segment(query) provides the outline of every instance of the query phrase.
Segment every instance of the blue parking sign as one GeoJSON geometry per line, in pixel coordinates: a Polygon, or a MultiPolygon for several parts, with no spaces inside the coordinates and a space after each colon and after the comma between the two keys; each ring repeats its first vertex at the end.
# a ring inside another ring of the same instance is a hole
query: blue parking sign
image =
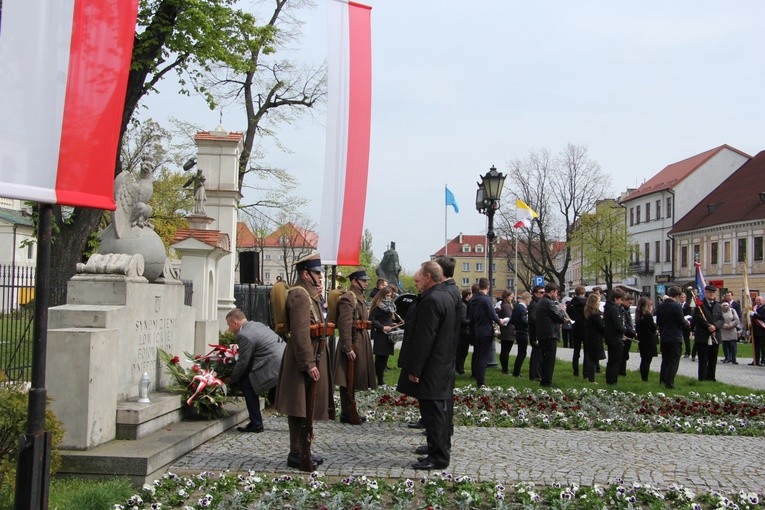
{"type": "Polygon", "coordinates": [[[536,286],[543,286],[545,285],[544,281],[544,277],[539,275],[535,275],[533,278],[533,285],[536,286]]]}

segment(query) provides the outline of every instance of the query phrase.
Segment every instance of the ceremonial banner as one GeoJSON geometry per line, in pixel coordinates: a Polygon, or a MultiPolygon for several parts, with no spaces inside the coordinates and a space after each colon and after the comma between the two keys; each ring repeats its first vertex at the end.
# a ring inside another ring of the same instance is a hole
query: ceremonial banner
{"type": "Polygon", "coordinates": [[[0,171],[0,196],[55,204],[114,209],[113,184],[118,139],[130,66],[139,0],[3,0],[2,5],[2,23],[0,27],[0,171]]]}
{"type": "Polygon", "coordinates": [[[366,200],[369,154],[371,113],[371,7],[346,0],[329,0],[327,4],[329,48],[328,63],[328,106],[327,135],[322,210],[320,222],[319,249],[323,262],[330,265],[358,265],[366,200]]]}
{"type": "Polygon", "coordinates": [[[513,225],[513,228],[530,228],[532,223],[533,219],[538,217],[538,214],[529,206],[525,202],[520,199],[516,199],[516,216],[518,221],[513,225]]]}

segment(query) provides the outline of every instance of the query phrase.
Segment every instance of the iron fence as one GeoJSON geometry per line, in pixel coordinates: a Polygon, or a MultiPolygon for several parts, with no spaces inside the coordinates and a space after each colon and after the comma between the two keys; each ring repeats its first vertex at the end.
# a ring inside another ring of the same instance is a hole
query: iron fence
{"type": "Polygon", "coordinates": [[[0,369],[10,381],[27,381],[31,379],[32,356],[33,350],[33,332],[35,277],[35,268],[9,265],[0,265],[0,369]]]}
{"type": "Polygon", "coordinates": [[[270,326],[274,326],[270,322],[270,304],[269,297],[272,286],[268,286],[251,284],[234,284],[234,291],[235,305],[243,311],[249,320],[258,321],[270,326]]]}

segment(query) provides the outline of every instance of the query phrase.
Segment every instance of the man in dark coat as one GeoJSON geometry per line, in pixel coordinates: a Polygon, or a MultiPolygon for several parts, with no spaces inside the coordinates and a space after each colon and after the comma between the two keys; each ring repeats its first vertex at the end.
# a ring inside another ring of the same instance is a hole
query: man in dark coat
{"type": "Polygon", "coordinates": [[[750,316],[751,322],[753,349],[753,362],[749,364],[756,366],[761,366],[765,364],[765,299],[761,296],[756,296],[754,303],[754,307],[750,316]]]}
{"type": "Polygon", "coordinates": [[[529,359],[529,379],[533,381],[540,381],[541,359],[541,354],[538,345],[536,333],[536,309],[544,293],[544,286],[534,286],[532,290],[532,299],[527,308],[528,316],[529,343],[532,347],[529,359]]]}
{"type": "Polygon", "coordinates": [[[606,370],[606,382],[610,385],[616,385],[621,366],[624,334],[626,330],[625,325],[623,303],[626,293],[618,288],[616,288],[611,291],[610,299],[605,303],[604,312],[604,321],[605,339],[608,350],[608,356],[606,370]]]}
{"type": "Polygon", "coordinates": [[[725,322],[720,304],[715,300],[717,289],[714,285],[706,285],[705,290],[705,297],[702,301],[700,306],[697,305],[693,316],[695,344],[698,357],[698,381],[708,380],[716,381],[716,367],[719,348],[719,332],[725,322]]]}
{"type": "Polygon", "coordinates": [[[263,422],[260,406],[259,394],[267,391],[271,393],[268,401],[273,402],[276,384],[280,365],[285,346],[280,337],[264,324],[248,321],[242,311],[237,308],[227,314],[226,321],[230,331],[236,334],[236,341],[238,348],[238,357],[233,370],[226,380],[226,384],[238,384],[243,394],[247,406],[249,417],[249,423],[245,426],[236,428],[241,432],[253,432],[258,433],[263,431],[263,422]]]}
{"type": "Polygon", "coordinates": [[[572,363],[573,373],[574,377],[579,375],[579,360],[582,346],[585,336],[585,323],[584,310],[586,302],[585,294],[586,290],[582,285],[575,288],[575,295],[568,303],[566,308],[567,314],[573,323],[570,335],[570,343],[573,350],[572,363]]]}
{"type": "Polygon", "coordinates": [[[475,372],[476,386],[480,388],[485,384],[485,376],[486,368],[491,361],[491,345],[494,340],[494,323],[504,325],[509,322],[509,318],[500,319],[496,311],[492,298],[488,296],[489,288],[489,282],[487,278],[479,278],[479,293],[471,299],[470,316],[476,338],[473,356],[477,358],[475,372]]]}
{"type": "Polygon", "coordinates": [[[683,344],[684,333],[690,330],[690,326],[683,313],[682,306],[678,300],[682,293],[680,287],[672,286],[667,291],[666,298],[657,306],[656,316],[657,324],[659,328],[662,359],[660,371],[660,382],[670,389],[674,389],[674,381],[679,365],[683,344]]]}
{"type": "Polygon", "coordinates": [[[544,288],[545,294],[537,305],[535,322],[536,326],[536,334],[540,356],[540,386],[547,387],[552,386],[552,378],[556,359],[557,343],[560,338],[562,324],[568,320],[561,304],[558,303],[558,296],[559,288],[557,284],[551,282],[546,284],[544,288]]]}
{"type": "Polygon", "coordinates": [[[454,338],[456,318],[453,298],[441,283],[443,279],[443,271],[436,262],[428,261],[423,263],[414,277],[415,284],[420,295],[412,314],[407,314],[407,323],[400,356],[402,368],[397,388],[401,392],[418,399],[427,436],[428,456],[420,458],[411,466],[415,469],[443,469],[449,465],[450,458],[449,437],[451,428],[449,406],[452,396],[452,383],[454,376],[455,351],[454,338]]]}
{"type": "Polygon", "coordinates": [[[461,313],[460,330],[456,355],[456,370],[457,374],[464,374],[464,365],[472,340],[470,318],[468,312],[470,300],[472,299],[472,292],[467,289],[461,290],[461,313]]]}

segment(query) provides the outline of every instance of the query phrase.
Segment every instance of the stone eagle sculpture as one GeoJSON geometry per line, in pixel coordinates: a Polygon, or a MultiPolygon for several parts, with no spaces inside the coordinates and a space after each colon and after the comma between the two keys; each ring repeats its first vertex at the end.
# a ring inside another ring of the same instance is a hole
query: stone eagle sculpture
{"type": "Polygon", "coordinates": [[[154,212],[149,204],[153,193],[153,184],[152,179],[155,166],[153,159],[148,156],[143,156],[138,174],[124,170],[115,178],[114,187],[116,206],[113,222],[117,238],[131,237],[132,227],[152,227],[148,220],[154,212]]]}

